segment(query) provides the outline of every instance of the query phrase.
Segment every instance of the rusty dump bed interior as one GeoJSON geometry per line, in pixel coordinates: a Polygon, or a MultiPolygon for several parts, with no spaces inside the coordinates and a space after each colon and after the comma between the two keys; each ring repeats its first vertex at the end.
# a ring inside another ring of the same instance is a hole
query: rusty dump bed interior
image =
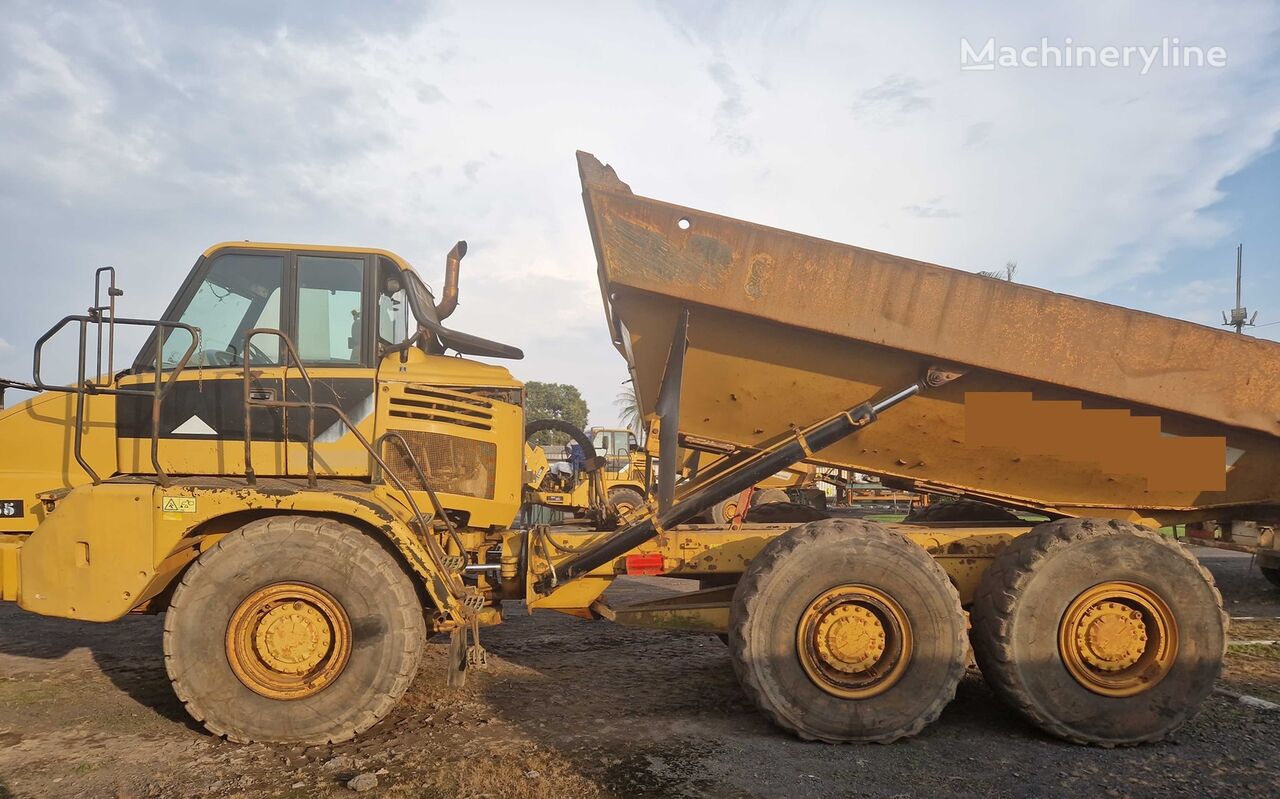
{"type": "Polygon", "coordinates": [[[933,364],[964,369],[963,378],[903,403],[867,429],[819,453],[821,461],[931,488],[1066,514],[1104,514],[1171,522],[1207,518],[1280,518],[1280,344],[874,251],[804,236],[639,196],[590,154],[579,153],[579,168],[611,335],[628,362],[644,413],[652,414],[679,316],[688,310],[688,340],[679,417],[680,434],[749,448],[910,383],[933,364]]]}

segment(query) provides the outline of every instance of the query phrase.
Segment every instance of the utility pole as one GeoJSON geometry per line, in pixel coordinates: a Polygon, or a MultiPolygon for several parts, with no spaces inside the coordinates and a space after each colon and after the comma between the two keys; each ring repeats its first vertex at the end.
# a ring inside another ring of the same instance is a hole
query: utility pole
{"type": "Polygon", "coordinates": [[[1242,304],[1242,244],[1239,244],[1237,250],[1235,307],[1231,310],[1230,320],[1223,311],[1223,325],[1237,328],[1236,333],[1243,333],[1244,326],[1253,326],[1257,318],[1257,310],[1250,319],[1247,309],[1242,304]]]}

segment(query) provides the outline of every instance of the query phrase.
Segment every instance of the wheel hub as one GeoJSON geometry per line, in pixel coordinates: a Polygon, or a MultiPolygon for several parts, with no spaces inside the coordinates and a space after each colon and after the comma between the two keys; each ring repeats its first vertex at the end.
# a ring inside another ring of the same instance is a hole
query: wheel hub
{"type": "Polygon", "coordinates": [[[1059,625],[1059,651],[1065,666],[1074,679],[1090,691],[1104,696],[1123,697],[1139,694],[1156,685],[1171,669],[1177,653],[1178,631],[1176,621],[1168,606],[1155,591],[1134,583],[1113,581],[1099,584],[1083,592],[1068,607],[1059,625]]]}
{"type": "Polygon", "coordinates": [[[1077,626],[1078,644],[1083,658],[1090,666],[1105,671],[1119,671],[1134,665],[1146,650],[1147,636],[1141,613],[1117,602],[1106,601],[1092,605],[1086,610],[1077,626]]]}
{"type": "Polygon", "coordinates": [[[255,638],[255,652],[271,668],[285,674],[304,674],[320,663],[331,648],[332,635],[323,613],[315,606],[298,601],[274,607],[263,616],[257,627],[255,638]]]}
{"type": "Polygon", "coordinates": [[[886,691],[901,678],[910,659],[912,648],[911,630],[905,612],[889,595],[871,586],[847,585],[828,590],[815,599],[802,614],[797,631],[797,650],[802,667],[816,686],[835,696],[847,699],[866,699],[886,691]]]}
{"type": "Polygon", "coordinates": [[[846,673],[855,673],[867,670],[883,655],[885,648],[885,628],[869,609],[856,605],[843,605],[825,615],[819,624],[817,636],[818,653],[826,665],[846,673]]]}
{"type": "Polygon", "coordinates": [[[275,699],[297,699],[315,694],[333,682],[345,667],[351,653],[351,627],[345,611],[335,598],[317,587],[300,583],[277,583],[254,591],[242,601],[230,619],[226,635],[226,651],[232,670],[244,685],[260,695],[275,699]]]}

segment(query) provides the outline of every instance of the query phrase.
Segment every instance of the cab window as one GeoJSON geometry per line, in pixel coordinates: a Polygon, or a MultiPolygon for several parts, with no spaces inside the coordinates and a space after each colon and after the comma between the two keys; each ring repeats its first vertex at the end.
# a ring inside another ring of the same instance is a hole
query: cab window
{"type": "Polygon", "coordinates": [[[628,431],[610,430],[596,432],[593,443],[599,455],[614,456],[627,456],[637,445],[636,437],[628,431]]]}
{"type": "Polygon", "coordinates": [[[609,431],[601,431],[596,433],[593,441],[593,445],[598,455],[609,455],[614,454],[612,451],[613,433],[609,431]]]}
{"type": "Polygon", "coordinates": [[[298,255],[297,260],[297,344],[299,356],[305,363],[325,365],[349,365],[363,363],[363,316],[362,305],[365,263],[363,258],[298,255]]]}
{"type": "MultiPolygon", "coordinates": [[[[278,255],[241,254],[230,253],[215,257],[178,316],[178,320],[199,329],[200,341],[190,362],[191,366],[231,366],[244,363],[245,332],[254,328],[280,328],[280,307],[284,270],[284,258],[278,255]]],[[[279,363],[280,344],[273,336],[258,336],[250,344],[250,360],[252,364],[267,365],[279,363]]],[[[162,353],[163,368],[174,368],[191,343],[190,334],[183,330],[174,330],[166,338],[162,353]]]]}

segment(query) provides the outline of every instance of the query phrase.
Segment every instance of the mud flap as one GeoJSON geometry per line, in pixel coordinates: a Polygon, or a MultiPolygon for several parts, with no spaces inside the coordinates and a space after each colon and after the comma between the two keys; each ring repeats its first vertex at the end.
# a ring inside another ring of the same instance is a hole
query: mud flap
{"type": "Polygon", "coordinates": [[[447,663],[447,686],[451,688],[463,688],[466,682],[468,659],[466,655],[466,627],[457,627],[450,632],[447,663]]]}

